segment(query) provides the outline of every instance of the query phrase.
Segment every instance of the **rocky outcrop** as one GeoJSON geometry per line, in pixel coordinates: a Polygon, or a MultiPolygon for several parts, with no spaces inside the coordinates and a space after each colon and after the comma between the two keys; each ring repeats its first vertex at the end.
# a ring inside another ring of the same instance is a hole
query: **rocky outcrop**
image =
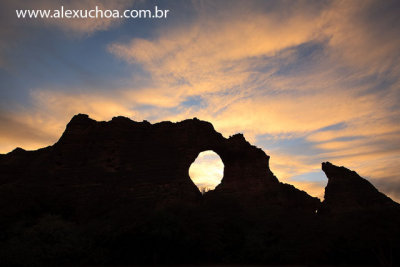
{"type": "Polygon", "coordinates": [[[395,202],[385,195],[377,190],[369,181],[361,177],[354,171],[352,171],[344,167],[339,167],[334,165],[329,162],[324,162],[322,165],[322,169],[325,173],[328,179],[328,183],[325,189],[324,201],[322,204],[322,211],[336,213],[345,212],[351,212],[360,211],[365,212],[373,210],[378,210],[394,208],[400,208],[399,204],[395,202]]]}
{"type": "Polygon", "coordinates": [[[397,256],[393,257],[393,253],[399,255],[400,247],[400,227],[400,205],[379,191],[367,180],[361,177],[354,171],[326,162],[322,164],[322,169],[325,173],[328,179],[328,183],[325,189],[325,193],[324,200],[318,210],[318,219],[323,225],[320,230],[324,235],[320,241],[326,249],[326,257],[331,259],[330,264],[379,265],[389,266],[394,265],[398,265],[400,260],[397,256]]]}
{"type": "MultiPolygon", "coordinates": [[[[225,139],[211,124],[196,118],[175,123],[167,122],[152,124],[146,121],[136,122],[124,117],[116,117],[108,122],[98,122],[81,113],[72,118],[58,142],[51,146],[34,151],[26,151],[20,148],[0,157],[0,265],[30,265],[34,262],[40,265],[94,265],[226,263],[289,264],[376,264],[389,258],[387,251],[399,250],[399,208],[397,204],[378,191],[366,180],[346,168],[324,163],[322,167],[329,179],[323,203],[291,185],[280,183],[269,168],[269,156],[262,150],[252,145],[240,133],[225,139]],[[216,189],[202,195],[189,177],[188,169],[201,151],[213,150],[220,156],[225,166],[223,179],[216,189]],[[371,247],[379,252],[379,256],[370,253],[371,247]]],[[[396,257],[392,262],[400,262],[396,257]]]]}

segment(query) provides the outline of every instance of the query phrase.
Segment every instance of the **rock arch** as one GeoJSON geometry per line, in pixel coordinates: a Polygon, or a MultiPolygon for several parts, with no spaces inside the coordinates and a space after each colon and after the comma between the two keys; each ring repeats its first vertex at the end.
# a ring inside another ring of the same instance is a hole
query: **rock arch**
{"type": "Polygon", "coordinates": [[[231,195],[235,198],[242,198],[254,199],[282,206],[290,206],[296,208],[308,208],[313,214],[320,201],[314,198],[290,185],[280,183],[269,168],[269,156],[262,150],[248,143],[242,134],[236,134],[228,138],[224,137],[214,129],[211,123],[194,118],[176,123],[168,122],[163,122],[152,124],[146,121],[136,122],[124,117],[116,117],[108,122],[98,122],[91,119],[86,115],[81,114],[76,116],[71,120],[61,138],[54,146],[53,150],[63,157],[58,159],[65,167],[81,164],[85,161],[86,167],[82,171],[89,169],[94,173],[83,173],[82,176],[111,176],[120,179],[124,178],[125,187],[130,188],[147,198],[156,197],[162,199],[185,199],[185,201],[197,201],[201,196],[200,192],[191,180],[188,173],[191,164],[202,151],[211,150],[216,152],[220,157],[224,165],[224,175],[221,182],[212,193],[219,196],[224,195],[231,195]],[[104,166],[108,166],[107,159],[113,154],[113,170],[104,172],[104,166]],[[77,154],[73,151],[80,151],[84,153],[77,154]]]}

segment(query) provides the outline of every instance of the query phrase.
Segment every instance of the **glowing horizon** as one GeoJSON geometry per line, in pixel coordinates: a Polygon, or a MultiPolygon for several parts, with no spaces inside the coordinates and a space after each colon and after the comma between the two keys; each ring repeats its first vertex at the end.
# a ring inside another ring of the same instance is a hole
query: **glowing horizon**
{"type": "Polygon", "coordinates": [[[204,191],[214,190],[217,185],[220,184],[224,174],[224,165],[219,155],[212,150],[208,150],[200,153],[193,163],[191,165],[188,171],[190,177],[195,184],[201,192],[204,191]]]}

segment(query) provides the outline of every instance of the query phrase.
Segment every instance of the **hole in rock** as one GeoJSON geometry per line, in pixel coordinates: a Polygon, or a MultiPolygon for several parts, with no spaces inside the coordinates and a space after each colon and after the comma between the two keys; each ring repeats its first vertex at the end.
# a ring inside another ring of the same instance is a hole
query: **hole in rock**
{"type": "Polygon", "coordinates": [[[224,169],[224,165],[221,159],[218,154],[210,150],[206,150],[208,151],[201,152],[195,160],[191,165],[189,169],[189,175],[192,180],[202,193],[212,190],[220,183],[223,177],[224,169]]]}

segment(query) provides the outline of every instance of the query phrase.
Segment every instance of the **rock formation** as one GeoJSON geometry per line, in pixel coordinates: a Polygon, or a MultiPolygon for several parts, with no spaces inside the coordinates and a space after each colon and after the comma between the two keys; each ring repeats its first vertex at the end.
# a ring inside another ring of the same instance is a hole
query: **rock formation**
{"type": "Polygon", "coordinates": [[[399,204],[395,202],[385,195],[377,190],[369,181],[361,177],[354,171],[352,171],[344,167],[338,167],[328,162],[324,162],[322,165],[322,169],[325,173],[328,179],[328,183],[325,189],[324,201],[322,206],[324,210],[334,213],[347,212],[378,210],[396,208],[400,208],[399,204]]]}
{"type": "Polygon", "coordinates": [[[20,148],[0,157],[0,226],[3,231],[0,236],[0,265],[63,264],[150,264],[223,263],[306,264],[365,263],[369,264],[398,262],[400,258],[390,258],[387,251],[399,249],[399,205],[378,191],[366,180],[345,168],[323,162],[323,170],[328,178],[324,202],[290,185],[279,182],[269,167],[269,157],[260,149],[248,143],[241,133],[225,138],[208,122],[192,119],[176,123],[164,122],[151,125],[148,121],[136,122],[124,117],[116,117],[108,122],[98,122],[81,113],[73,117],[59,141],[52,146],[34,151],[26,151],[20,148]],[[189,177],[188,169],[199,153],[206,150],[212,150],[219,154],[225,166],[223,179],[216,189],[202,195],[189,177]]]}

